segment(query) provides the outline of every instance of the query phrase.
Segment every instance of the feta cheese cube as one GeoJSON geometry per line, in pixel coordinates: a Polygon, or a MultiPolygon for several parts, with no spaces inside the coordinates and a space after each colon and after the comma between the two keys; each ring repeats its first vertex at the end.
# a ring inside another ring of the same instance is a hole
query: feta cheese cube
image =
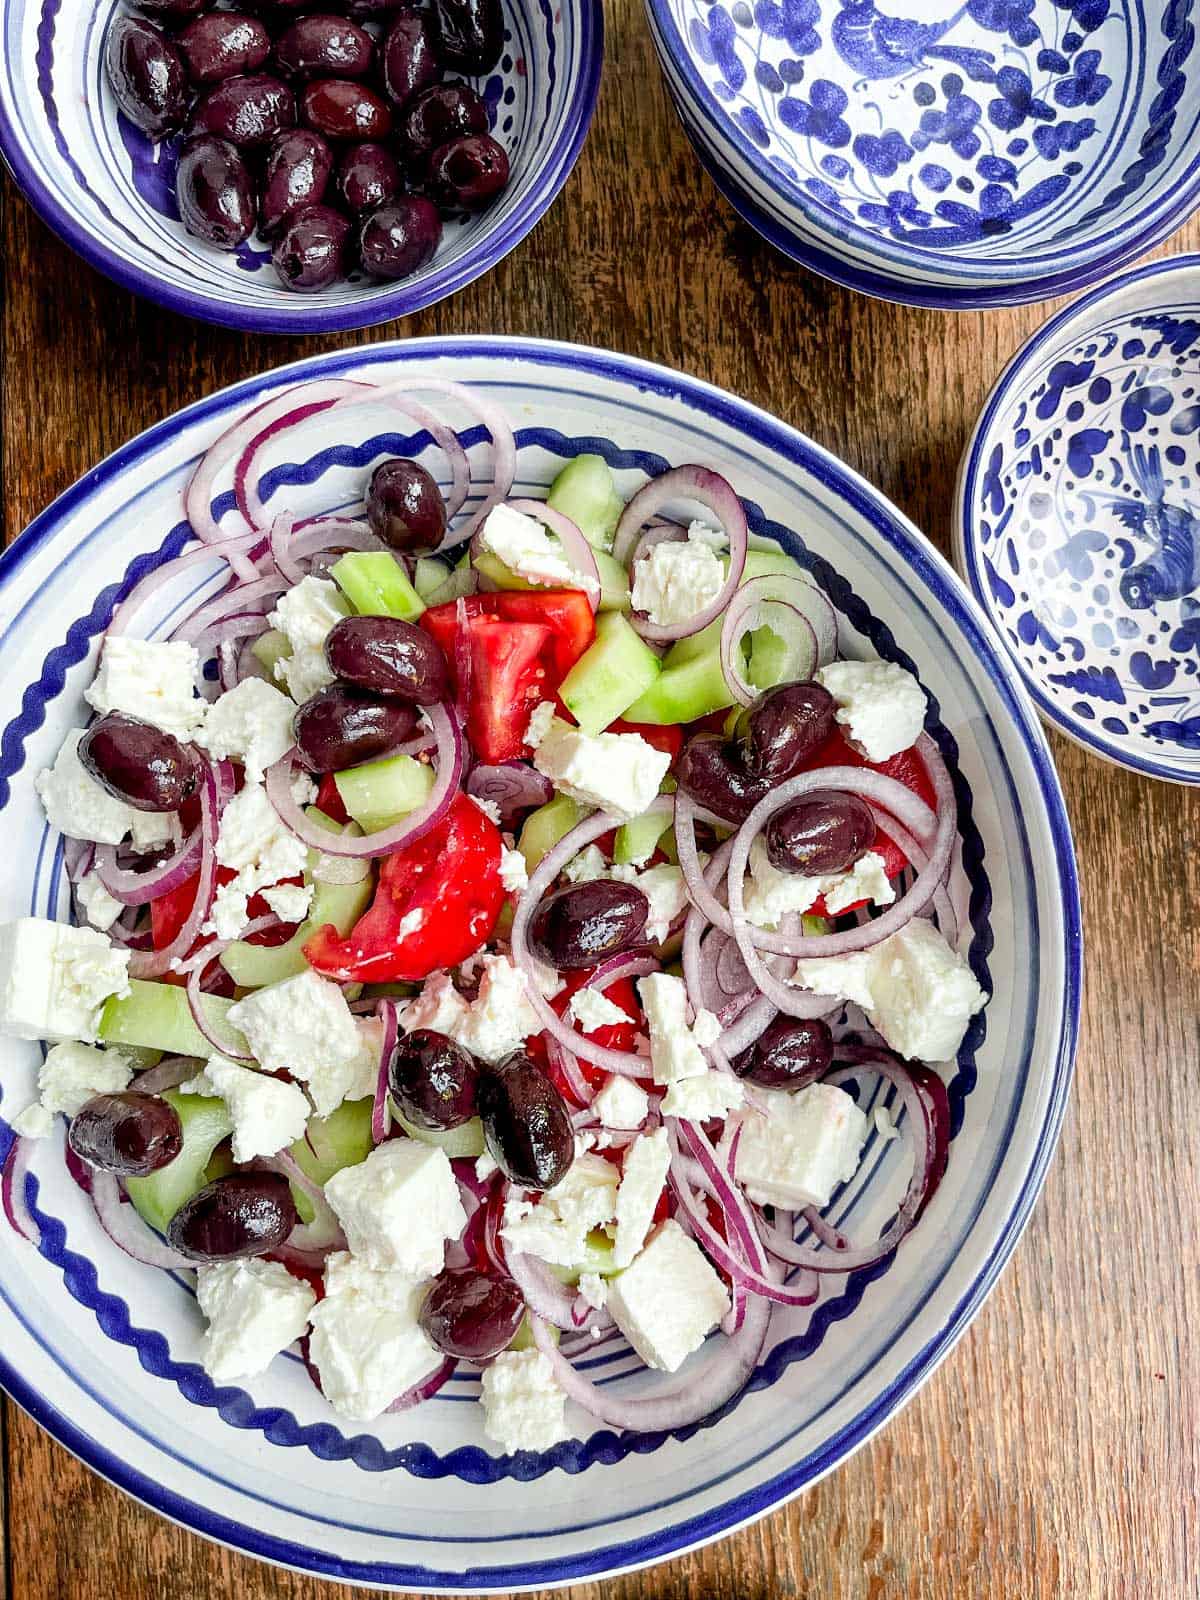
{"type": "Polygon", "coordinates": [[[229,1021],[244,1033],[257,1060],[267,1072],[285,1071],[308,1086],[317,1114],[327,1115],[346,1099],[348,1090],[361,1073],[362,1038],[339,985],[308,971],[250,994],[229,1009],[229,1021]]]}
{"type": "Polygon", "coordinates": [[[519,893],[528,886],[528,870],[524,856],[520,851],[503,846],[502,851],[500,869],[501,883],[508,893],[519,893]]]}
{"type": "Polygon", "coordinates": [[[222,814],[216,847],[217,858],[221,865],[235,869],[247,894],[301,874],[307,862],[307,847],[285,827],[271,803],[262,784],[248,782],[227,804],[222,814]]]}
{"type": "Polygon", "coordinates": [[[485,955],[482,959],[483,970],[477,997],[471,1004],[466,1017],[459,1024],[454,1036],[459,1044],[481,1060],[495,1064],[520,1046],[525,1038],[541,1031],[543,1025],[529,1000],[524,974],[503,955],[485,955]]]}
{"type": "Polygon", "coordinates": [[[652,1133],[639,1135],[627,1153],[616,1203],[616,1230],[613,1257],[615,1267],[626,1267],[642,1247],[666,1182],[670,1156],[666,1128],[658,1128],[652,1133]]]}
{"type": "Polygon", "coordinates": [[[554,701],[541,701],[530,716],[523,742],[532,750],[536,750],[548,732],[556,714],[556,707],[554,701]]]}
{"type": "Polygon", "coordinates": [[[439,1272],[444,1264],[445,1240],[459,1237],[467,1221],[448,1156],[440,1149],[407,1138],[393,1140],[375,1148],[363,1163],[337,1171],[325,1184],[326,1199],[342,1224],[351,1252],[371,1268],[396,1268],[412,1277],[429,1277],[439,1272]]]}
{"type": "Polygon", "coordinates": [[[248,892],[236,877],[231,881],[217,886],[210,909],[210,913],[201,930],[205,935],[213,935],[220,940],[233,941],[239,939],[249,923],[248,892]]]}
{"type": "Polygon", "coordinates": [[[608,864],[597,845],[590,845],[567,863],[563,870],[563,874],[570,883],[576,884],[594,881],[606,876],[608,872],[608,864]]]}
{"type": "Polygon", "coordinates": [[[649,1097],[643,1088],[633,1079],[613,1074],[594,1098],[593,1107],[604,1127],[619,1130],[639,1128],[645,1120],[649,1104],[649,1097]]]}
{"type": "Polygon", "coordinates": [[[567,1013],[570,1020],[578,1025],[584,1033],[590,1033],[602,1027],[625,1024],[631,1020],[623,1009],[605,996],[599,989],[584,987],[576,991],[568,1004],[567,1013]]]}
{"type": "Polygon", "coordinates": [[[137,853],[144,854],[158,849],[176,840],[181,836],[178,813],[149,813],[130,809],[130,847],[137,853]]]}
{"type": "Polygon", "coordinates": [[[204,1341],[202,1361],[204,1369],[217,1384],[231,1383],[262,1374],[275,1356],[295,1342],[304,1333],[317,1296],[308,1284],[290,1274],[280,1263],[253,1258],[200,1266],[197,1271],[197,1301],[209,1324],[204,1341]]]}
{"type": "Polygon", "coordinates": [[[673,1219],[664,1221],[631,1265],[608,1281],[608,1308],[618,1327],[647,1366],[674,1373],[730,1311],[730,1302],[723,1281],[696,1244],[673,1219]]]}
{"type": "Polygon", "coordinates": [[[232,1153],[235,1162],[244,1163],[259,1157],[271,1156],[304,1136],[310,1111],[307,1097],[297,1084],[285,1082],[266,1073],[242,1066],[221,1056],[215,1056],[209,1060],[202,1074],[189,1085],[189,1092],[210,1094],[225,1100],[233,1123],[232,1153]]]}
{"type": "Polygon", "coordinates": [[[645,894],[649,903],[649,911],[645,930],[647,939],[655,944],[667,939],[672,922],[681,915],[688,903],[687,887],[680,867],[669,864],[661,864],[640,872],[633,865],[613,865],[609,874],[612,879],[634,885],[645,894]]]}
{"type": "Polygon", "coordinates": [[[72,838],[113,845],[119,843],[130,830],[134,817],[140,814],[105,790],[84,767],[78,756],[78,745],[86,730],[76,729],[68,733],[51,768],[41,771],[35,779],[35,789],[41,799],[51,826],[72,838]]]}
{"type": "Polygon", "coordinates": [[[10,1123],[13,1133],[20,1137],[28,1139],[38,1139],[48,1137],[53,1132],[54,1118],[51,1112],[38,1102],[33,1102],[11,1117],[10,1123]]]}
{"type": "Polygon", "coordinates": [[[395,1271],[375,1271],[343,1252],[329,1257],[325,1275],[326,1296],[311,1312],[310,1356],[316,1368],[326,1400],[341,1414],[356,1421],[368,1421],[380,1415],[398,1397],[430,1375],[443,1360],[419,1327],[418,1318],[427,1287],[395,1271]]]}
{"type": "Polygon", "coordinates": [[[374,1097],[379,1079],[383,1038],[383,1020],[376,1017],[356,1018],[356,1025],[359,1036],[359,1049],[346,1070],[343,1099],[351,1101],[374,1097]]]}
{"type": "Polygon", "coordinates": [[[761,1090],[767,1110],[748,1110],[741,1114],[735,1173],[751,1201],[797,1211],[810,1204],[824,1209],[837,1185],[853,1177],[867,1129],[867,1119],[847,1092],[819,1082],[797,1092],[761,1090]]]}
{"type": "Polygon", "coordinates": [[[653,1077],[656,1083],[669,1084],[683,1078],[702,1075],[708,1068],[703,1052],[687,1023],[687,992],[683,980],[669,974],[655,973],[639,979],[638,987],[648,1026],[653,1077]]]}
{"type": "Polygon", "coordinates": [[[83,696],[98,713],[120,712],[186,740],[192,738],[203,722],[208,704],[195,693],[200,671],[199,653],[191,644],[180,641],[151,641],[123,635],[106,638],[95,679],[83,696]]]}
{"type": "Polygon", "coordinates": [[[571,1436],[565,1422],[565,1393],[559,1385],[549,1358],[535,1348],[519,1351],[504,1351],[483,1371],[481,1382],[481,1400],[485,1411],[484,1432],[506,1451],[545,1450],[571,1436]]]}
{"type": "Polygon", "coordinates": [[[690,522],[687,531],[689,541],[697,545],[703,545],[718,553],[728,549],[729,542],[728,537],[722,529],[712,527],[699,519],[690,522]]]}
{"type": "Polygon", "coordinates": [[[886,873],[884,860],[877,852],[868,851],[849,869],[832,880],[826,879],[823,890],[826,911],[836,916],[849,907],[865,900],[881,906],[892,903],[896,899],[895,891],[886,873]]]}
{"type": "Polygon", "coordinates": [[[689,1078],[672,1084],[663,1100],[662,1109],[664,1115],[701,1122],[714,1118],[724,1118],[732,1110],[744,1103],[744,1089],[740,1080],[730,1074],[711,1070],[699,1077],[689,1078]]]}
{"type": "Polygon", "coordinates": [[[669,625],[689,620],[717,598],[725,581],[725,567],[706,541],[689,539],[684,542],[658,542],[643,558],[636,562],[633,570],[632,603],[635,610],[645,613],[654,624],[669,625]]]}
{"type": "Polygon", "coordinates": [[[472,794],[468,794],[467,798],[496,826],[500,826],[502,814],[498,802],[472,794]]]}
{"type": "Polygon", "coordinates": [[[329,632],[348,612],[348,607],[335,582],[309,575],[282,595],[268,618],[270,625],[285,634],[291,646],[291,654],[277,661],[274,670],[276,677],[285,684],[294,701],[302,703],[335,679],[324,657],[324,642],[329,632]]]}
{"type": "Polygon", "coordinates": [[[588,1234],[617,1216],[618,1170],[609,1161],[592,1154],[578,1155],[561,1181],[534,1204],[524,1200],[509,1201],[505,1208],[502,1236],[508,1248],[569,1269],[586,1263],[588,1234]]]}
{"type": "Polygon", "coordinates": [[[28,916],[0,926],[0,1031],[26,1039],[67,1040],[95,1040],[104,1003],[110,995],[128,995],[129,950],[115,948],[101,932],[28,916]]]}
{"type": "Polygon", "coordinates": [[[263,898],[273,913],[286,923],[299,923],[306,917],[312,901],[313,889],[311,885],[282,884],[262,890],[263,898]]]}
{"type": "Polygon", "coordinates": [[[607,1300],[607,1284],[604,1278],[597,1274],[584,1272],[580,1276],[578,1282],[578,1291],[581,1298],[595,1309],[603,1309],[607,1300]]]}
{"type": "Polygon", "coordinates": [[[106,1050],[71,1040],[56,1045],[49,1050],[39,1070],[39,1091],[42,1105],[51,1113],[61,1112],[72,1118],[94,1095],[119,1093],[127,1088],[133,1076],[133,1068],[124,1053],[116,1049],[106,1050]]]}
{"type": "Polygon", "coordinates": [[[595,578],[578,571],[566,556],[560,541],[537,520],[501,503],[491,512],[483,524],[480,536],[482,549],[493,554],[513,573],[529,583],[544,587],[580,589],[594,598],[599,596],[599,586],[595,578]]]}
{"type": "Polygon", "coordinates": [[[124,905],[109,893],[95,871],[85,873],[76,885],[76,896],[90,926],[101,931],[107,931],[125,909],[124,905]]]}
{"type": "Polygon", "coordinates": [[[870,661],[835,661],[817,670],[813,677],[837,700],[836,718],[870,762],[881,762],[912,746],[923,730],[927,698],[916,677],[894,663],[874,659],[870,661]]]}
{"type": "Polygon", "coordinates": [[[293,722],[296,706],[292,700],[263,679],[248,677],[222,695],[211,705],[198,741],[216,759],[234,759],[241,762],[250,781],[261,782],[266,769],[279,760],[294,744],[293,722]]]}
{"type": "Polygon", "coordinates": [[[654,801],[670,764],[670,753],[657,750],[637,734],[602,733],[593,737],[556,719],[537,747],[533,765],[561,791],[584,804],[598,807],[622,823],[644,813],[654,801]]]}
{"type": "Polygon", "coordinates": [[[426,981],[419,995],[410,1001],[399,1014],[399,1025],[406,1033],[418,1029],[431,1029],[455,1039],[468,1014],[469,1004],[456,988],[446,972],[440,971],[432,974],[426,981]]]}

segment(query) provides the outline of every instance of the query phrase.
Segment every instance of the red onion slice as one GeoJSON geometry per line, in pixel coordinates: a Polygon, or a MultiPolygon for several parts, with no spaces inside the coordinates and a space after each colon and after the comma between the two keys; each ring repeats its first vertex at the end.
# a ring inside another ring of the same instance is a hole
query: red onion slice
{"type": "Polygon", "coordinates": [[[594,614],[598,609],[601,590],[599,571],[594,551],[581,531],[573,521],[542,501],[521,498],[508,502],[512,509],[541,523],[558,538],[579,579],[578,587],[587,595],[594,614]]]}
{"type": "Polygon", "coordinates": [[[499,808],[502,827],[511,828],[520,820],[523,813],[548,801],[554,793],[552,783],[525,761],[512,761],[500,764],[481,764],[473,767],[466,783],[466,791],[473,796],[496,804],[499,808]]]}
{"type": "Polygon", "coordinates": [[[31,1160],[34,1141],[14,1134],[13,1140],[0,1173],[0,1202],[10,1226],[22,1237],[38,1248],[41,1242],[41,1231],[33,1217],[26,1198],[26,1180],[31,1160]]]}
{"type": "Polygon", "coordinates": [[[202,842],[196,895],[189,915],[170,944],[161,950],[134,951],[130,957],[129,976],[141,978],[157,978],[171,969],[172,962],[185,959],[195,942],[201,925],[209,913],[214,892],[216,868],[216,845],[219,809],[217,783],[212,766],[202,761],[199,798],[201,813],[198,831],[202,842]]]}
{"type": "Polygon", "coordinates": [[[132,1205],[123,1203],[119,1182],[112,1173],[94,1169],[92,1173],[91,1198],[100,1225],[111,1241],[132,1258],[145,1265],[172,1271],[195,1269],[196,1263],[173,1249],[160,1239],[141,1218],[132,1205]]]}
{"type": "MultiPolygon", "coordinates": [[[[209,562],[221,556],[229,559],[246,554],[257,541],[257,534],[250,533],[233,539],[223,539],[211,544],[202,543],[157,567],[140,580],[127,597],[117,605],[106,631],[106,637],[121,635],[127,630],[137,612],[157,591],[171,582],[184,571],[201,562],[209,562]]],[[[248,576],[253,579],[259,576],[256,568],[251,567],[248,576]]]]}
{"type": "Polygon", "coordinates": [[[409,1409],[434,1396],[445,1384],[456,1370],[457,1362],[454,1358],[447,1357],[433,1372],[403,1393],[386,1408],[385,1414],[395,1414],[409,1409]]]}
{"type": "Polygon", "coordinates": [[[538,1258],[513,1250],[506,1250],[505,1255],[510,1276],[520,1290],[531,1313],[561,1329],[572,1330],[579,1326],[573,1319],[575,1291],[561,1283],[538,1258]]]}
{"type": "Polygon", "coordinates": [[[380,1012],[383,1022],[380,1056],[380,1062],[372,1108],[371,1125],[372,1140],[377,1146],[387,1138],[390,1119],[388,1108],[389,1068],[397,1040],[398,1028],[398,1009],[393,1001],[385,1000],[380,1003],[380,1012]]]}
{"type": "Polygon", "coordinates": [[[794,590],[808,587],[799,580],[780,575],[767,575],[749,580],[732,596],[723,621],[720,644],[722,668],[729,691],[742,706],[749,706],[759,693],[745,678],[741,670],[742,641],[748,633],[766,625],[786,645],[786,656],[777,682],[806,681],[818,665],[818,642],[812,626],[790,597],[794,590]]]}
{"type": "Polygon", "coordinates": [[[255,613],[264,614],[270,610],[274,602],[291,584],[282,575],[256,576],[250,581],[230,586],[191,613],[171,634],[171,640],[194,643],[216,624],[255,613]]]}
{"type": "Polygon", "coordinates": [[[201,830],[197,828],[192,832],[175,853],[157,866],[143,872],[135,872],[121,868],[117,863],[115,846],[98,844],[95,853],[95,871],[106,891],[123,904],[129,906],[145,905],[176,889],[198,870],[202,852],[201,830]]]}

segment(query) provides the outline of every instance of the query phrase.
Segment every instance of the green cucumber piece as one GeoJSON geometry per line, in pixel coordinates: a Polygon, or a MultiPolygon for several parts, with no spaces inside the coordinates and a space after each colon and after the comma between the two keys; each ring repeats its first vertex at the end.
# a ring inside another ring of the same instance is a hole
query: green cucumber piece
{"type": "MultiPolygon", "coordinates": [[[[215,1047],[195,1025],[183,986],[131,978],[129,994],[124,997],[112,996],[106,1001],[99,1026],[99,1037],[109,1044],[142,1046],[161,1050],[165,1053],[206,1059],[215,1053],[215,1047]]],[[[227,1014],[234,1001],[205,993],[199,1000],[208,1024],[219,1037],[228,1035],[230,1051],[239,1055],[246,1054],[248,1047],[244,1036],[226,1021],[227,1014]]]]}
{"type": "Polygon", "coordinates": [[[437,606],[470,594],[474,592],[476,583],[475,575],[471,564],[469,544],[444,583],[425,598],[428,606],[437,606]]]}
{"type": "Polygon", "coordinates": [[[368,833],[384,828],[422,806],[426,801],[435,781],[432,768],[409,756],[399,755],[371,762],[334,774],[335,785],[348,813],[368,833]]]}
{"type": "Polygon", "coordinates": [[[269,947],[238,941],[228,947],[219,959],[237,987],[250,989],[265,987],[301,974],[309,968],[302,948],[322,926],[333,924],[341,938],[346,938],[369,904],[374,890],[374,877],[369,873],[360,882],[346,885],[316,882],[308,917],[285,944],[269,947]]]}
{"type": "MultiPolygon", "coordinates": [[[[515,1352],[536,1347],[529,1314],[526,1312],[513,1338],[505,1349],[515,1352]]],[[[553,1344],[558,1345],[560,1338],[560,1330],[551,1324],[547,1324],[546,1331],[553,1344]]]]}
{"type": "Polygon", "coordinates": [[[476,1159],[484,1153],[485,1143],[481,1120],[477,1116],[454,1128],[446,1130],[428,1130],[409,1123],[396,1110],[393,1103],[392,1114],[399,1126],[412,1138],[422,1143],[442,1149],[450,1159],[476,1159]]]}
{"type": "Polygon", "coordinates": [[[251,652],[265,670],[268,680],[272,683],[276,683],[275,666],[281,660],[289,658],[292,652],[290,641],[282,631],[270,629],[258,637],[251,646],[251,652]]]}
{"type": "Polygon", "coordinates": [[[585,1272],[607,1277],[614,1272],[613,1259],[613,1240],[601,1229],[593,1229],[588,1235],[585,1243],[583,1259],[569,1269],[555,1264],[547,1264],[549,1271],[564,1284],[575,1285],[585,1272]]]}
{"type": "Polygon", "coordinates": [[[559,695],[586,734],[597,735],[617,718],[643,693],[649,691],[661,671],[659,659],[620,611],[612,611],[598,617],[594,641],[569,671],[560,686],[559,695]]]}
{"type": "Polygon", "coordinates": [[[670,815],[650,814],[634,818],[617,829],[614,841],[613,860],[619,864],[641,865],[653,855],[663,836],[671,827],[670,815]]]}
{"type": "Polygon", "coordinates": [[[542,858],[581,818],[581,810],[577,802],[569,796],[559,794],[530,814],[524,822],[517,846],[525,857],[527,869],[531,874],[542,858]]]}
{"type": "Polygon", "coordinates": [[[224,1101],[218,1098],[168,1091],[163,1096],[178,1112],[182,1128],[183,1143],[178,1155],[164,1167],[147,1176],[126,1178],[126,1190],[132,1204],[145,1221],[162,1234],[179,1208],[209,1181],[208,1168],[218,1144],[232,1133],[232,1122],[224,1101]]]}
{"type": "Polygon", "coordinates": [[[593,547],[605,552],[611,549],[614,534],[624,507],[608,465],[600,455],[585,453],[568,462],[555,478],[547,496],[547,504],[571,519],[593,547]]]}
{"type": "MultiPolygon", "coordinates": [[[[373,1146],[371,1127],[373,1103],[371,1098],[344,1102],[326,1117],[310,1117],[305,1135],[291,1146],[288,1152],[305,1175],[322,1186],[337,1172],[365,1161],[373,1146]]],[[[292,1190],[301,1222],[307,1224],[314,1220],[317,1211],[311,1198],[295,1184],[292,1190]]]]}
{"type": "Polygon", "coordinates": [[[669,654],[657,679],[624,713],[626,720],[654,725],[670,725],[690,722],[730,706],[734,702],[720,664],[719,634],[711,652],[673,664],[669,654]]]}
{"type": "Polygon", "coordinates": [[[428,603],[431,597],[450,578],[450,568],[443,561],[430,557],[419,557],[415,563],[413,579],[414,586],[422,601],[428,603]]]}
{"type": "Polygon", "coordinates": [[[414,623],[425,610],[425,604],[396,557],[387,551],[349,552],[330,568],[330,573],[358,614],[389,616],[414,623]]]}

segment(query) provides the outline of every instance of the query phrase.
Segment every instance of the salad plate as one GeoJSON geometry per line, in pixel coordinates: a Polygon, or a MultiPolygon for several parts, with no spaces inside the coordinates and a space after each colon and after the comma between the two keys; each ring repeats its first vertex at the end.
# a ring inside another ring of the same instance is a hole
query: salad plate
{"type": "MultiPolygon", "coordinates": [[[[927,698],[923,737],[954,788],[959,842],[947,888],[961,932],[959,950],[989,1002],[971,1021],[955,1060],[939,1064],[948,1107],[949,1163],[917,1226],[898,1250],[846,1275],[828,1274],[813,1304],[777,1305],[743,1392],[683,1427],[620,1428],[571,1407],[567,1437],[542,1449],[502,1449],[480,1427],[479,1375],[460,1369],[423,1405],[358,1424],[330,1410],[294,1351],[247,1381],[217,1382],[206,1373],[191,1274],[147,1269],[106,1237],[85,1191],[66,1176],[59,1132],[35,1142],[20,1193],[40,1243],[13,1240],[0,1257],[0,1382],[44,1427],[97,1471],[164,1515],[247,1554],[345,1581],[424,1592],[490,1592],[566,1583],[662,1561],[733,1530],[816,1482],[888,1421],[945,1358],[995,1284],[1031,1212],[1054,1149],[1072,1074],[1082,948],[1071,836],[1044,738],[1015,672],[962,585],[923,537],[869,485],[809,440],[748,404],[676,372],[597,350],[521,339],[443,338],[332,353],[263,375],[199,402],[126,445],[39,516],[0,564],[0,663],[18,709],[0,736],[0,804],[17,867],[5,877],[0,920],[65,917],[70,902],[62,837],[48,825],[33,782],[84,718],[105,630],[130,590],[196,543],[182,508],[186,489],[193,518],[224,519],[247,486],[217,475],[197,500],[196,465],[251,412],[300,383],[426,384],[466,450],[477,507],[490,452],[488,408],[502,408],[516,433],[511,494],[535,503],[576,456],[601,456],[625,500],[667,469],[695,464],[734,485],[752,540],[791,556],[836,612],[836,650],[847,659],[880,657],[918,678],[927,698]]],[[[308,417],[264,444],[254,491],[268,510],[306,519],[356,505],[369,467],[383,456],[416,456],[451,486],[424,426],[365,405],[308,417]]],[[[872,1125],[860,1165],[834,1196],[828,1220],[861,1240],[887,1230],[910,1180],[906,1141],[887,1137],[887,1118],[872,1125]]],[[[220,558],[202,555],[151,592],[135,631],[161,639],[227,581],[220,558]]],[[[654,1378],[619,1340],[576,1364],[618,1411],[654,1378]]],[[[8,1156],[14,1121],[36,1091],[39,1047],[10,1040],[0,1078],[0,1158],[8,1156]]]]}

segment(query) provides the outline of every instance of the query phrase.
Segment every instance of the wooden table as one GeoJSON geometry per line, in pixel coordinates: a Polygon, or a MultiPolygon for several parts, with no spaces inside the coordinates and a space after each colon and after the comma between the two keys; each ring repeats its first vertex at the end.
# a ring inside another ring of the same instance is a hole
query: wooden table
{"type": "MultiPolygon", "coordinates": [[[[881,1436],[812,1492],[742,1534],[664,1568],[576,1591],[587,1600],[762,1600],[789,1595],[840,1600],[1104,1597],[1109,1600],[1193,1600],[1200,1590],[1200,1358],[1198,1022],[1200,793],[1138,780],[1054,738],[1080,854],[1089,973],[1074,1099],[1048,1185],[1014,1261],[975,1326],[925,1390],[881,1436]]],[[[612,0],[605,87],[586,149],[561,198],[532,236],[486,279],[418,317],[356,337],[487,331],[550,336],[628,351],[698,375],[766,407],[858,467],[948,552],[955,468],[973,420],[1002,365],[1051,307],[952,316],[867,301],[793,267],[741,223],[704,177],[669,107],[638,0],[612,0]]],[[[3,508],[8,538],[106,453],[180,406],[259,370],[356,339],[257,339],[169,316],[91,272],[41,224],[9,182],[0,190],[3,230],[3,508]]],[[[101,1482],[8,1403],[4,1414],[4,1600],[259,1600],[324,1600],[355,1592],[254,1564],[169,1525],[101,1482]]],[[[1192,222],[1168,248],[1200,247],[1200,224],[1192,222]]]]}

